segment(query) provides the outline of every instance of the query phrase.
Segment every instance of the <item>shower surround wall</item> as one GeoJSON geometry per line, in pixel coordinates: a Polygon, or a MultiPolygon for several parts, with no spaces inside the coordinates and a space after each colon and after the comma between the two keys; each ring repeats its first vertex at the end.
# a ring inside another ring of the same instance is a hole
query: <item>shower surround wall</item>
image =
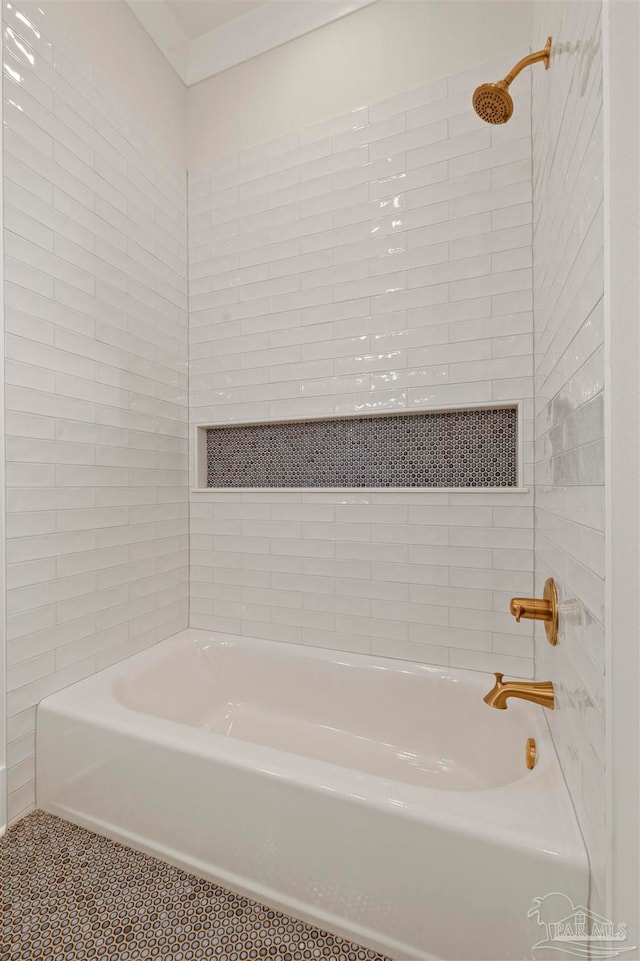
{"type": "Polygon", "coordinates": [[[533,84],[534,282],[536,389],[536,556],[536,585],[539,592],[546,577],[555,576],[559,590],[562,615],[558,647],[551,649],[541,631],[536,638],[537,676],[554,679],[559,707],[548,719],[592,863],[592,909],[605,912],[605,862],[608,836],[605,811],[604,596],[604,539],[603,314],[603,165],[601,3],[597,2],[553,2],[537,4],[536,42],[539,46],[550,33],[555,46],[549,74],[535,73],[533,84]]]}
{"type": "Polygon", "coordinates": [[[36,26],[26,26],[20,6],[4,11],[4,153],[6,320],[8,666],[9,818],[14,818],[34,804],[34,708],[41,698],[188,625],[186,180],[184,170],[173,169],[140,132],[142,125],[113,98],[59,31],[29,4],[24,13],[36,26]]]}
{"type": "MultiPolygon", "coordinates": [[[[491,128],[475,117],[469,102],[476,83],[503,75],[522,51],[510,58],[445,79],[195,169],[189,172],[190,352],[190,419],[195,426],[521,402],[523,411],[524,486],[532,484],[531,160],[529,74],[517,79],[516,117],[504,128],[491,128]]],[[[191,497],[191,626],[529,677],[533,671],[531,625],[516,625],[507,611],[510,594],[532,591],[532,493],[524,492],[353,491],[193,491],[191,497]]]]}

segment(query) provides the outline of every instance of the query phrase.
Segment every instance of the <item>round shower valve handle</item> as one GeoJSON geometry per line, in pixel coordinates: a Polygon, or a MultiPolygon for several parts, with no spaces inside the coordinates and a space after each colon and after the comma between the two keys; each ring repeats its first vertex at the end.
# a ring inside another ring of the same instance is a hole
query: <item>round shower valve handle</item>
{"type": "Polygon", "coordinates": [[[558,596],[554,580],[550,577],[544,584],[543,598],[531,598],[515,597],[510,600],[510,612],[518,623],[524,618],[544,621],[548,642],[553,646],[557,645],[558,635],[558,596]]]}

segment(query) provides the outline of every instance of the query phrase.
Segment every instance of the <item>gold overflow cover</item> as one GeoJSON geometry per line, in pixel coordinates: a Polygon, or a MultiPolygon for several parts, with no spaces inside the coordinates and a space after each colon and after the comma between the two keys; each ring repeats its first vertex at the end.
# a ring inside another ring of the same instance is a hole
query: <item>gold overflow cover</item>
{"type": "Polygon", "coordinates": [[[531,737],[526,740],[525,755],[525,759],[526,767],[530,770],[534,768],[537,760],[537,750],[535,738],[531,737]]]}

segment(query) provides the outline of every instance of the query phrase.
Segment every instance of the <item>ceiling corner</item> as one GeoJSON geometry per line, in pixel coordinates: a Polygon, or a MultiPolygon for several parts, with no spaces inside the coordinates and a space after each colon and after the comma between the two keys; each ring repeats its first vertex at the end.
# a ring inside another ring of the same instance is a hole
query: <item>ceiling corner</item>
{"type": "Polygon", "coordinates": [[[162,0],[151,2],[147,0],[126,0],[128,6],[183,82],[188,84],[189,64],[189,40],[185,33],[170,9],[162,0]]]}
{"type": "MultiPolygon", "coordinates": [[[[131,10],[184,83],[190,86],[255,57],[378,1],[374,0],[271,0],[221,23],[213,29],[190,39],[166,0],[125,0],[131,10]]],[[[183,0],[183,2],[207,2],[215,4],[216,0],[183,0]]]]}

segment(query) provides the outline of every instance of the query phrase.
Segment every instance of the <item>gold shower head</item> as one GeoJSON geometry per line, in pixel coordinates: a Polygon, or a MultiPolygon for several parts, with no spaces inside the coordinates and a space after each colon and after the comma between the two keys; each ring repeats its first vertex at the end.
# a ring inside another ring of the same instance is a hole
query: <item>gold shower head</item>
{"type": "Polygon", "coordinates": [[[497,83],[485,83],[479,86],[474,92],[472,102],[475,111],[481,119],[491,124],[502,124],[507,122],[513,114],[514,105],[504,80],[497,83]]]}
{"type": "Polygon", "coordinates": [[[512,81],[525,67],[543,60],[548,70],[551,47],[551,37],[549,37],[543,49],[531,54],[519,61],[509,74],[504,79],[494,83],[484,83],[477,87],[473,94],[472,101],[474,110],[481,119],[491,124],[504,124],[511,118],[514,108],[514,104],[508,89],[512,81]]]}

